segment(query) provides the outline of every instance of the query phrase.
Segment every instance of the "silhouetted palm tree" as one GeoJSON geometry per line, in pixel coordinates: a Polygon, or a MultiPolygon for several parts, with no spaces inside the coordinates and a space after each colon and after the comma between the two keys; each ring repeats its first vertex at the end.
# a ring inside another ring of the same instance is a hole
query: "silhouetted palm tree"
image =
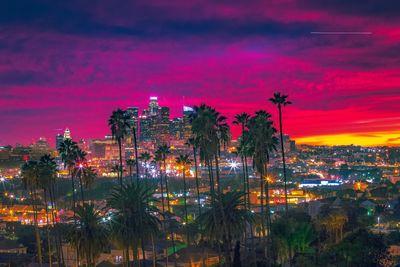
{"type": "Polygon", "coordinates": [[[137,165],[136,164],[136,160],[134,159],[127,159],[126,162],[126,164],[129,168],[129,175],[131,179],[131,182],[133,182],[132,170],[133,166],[137,165]]]}
{"type": "Polygon", "coordinates": [[[145,152],[141,153],[141,154],[139,158],[144,164],[145,170],[145,178],[148,178],[148,163],[151,159],[152,157],[148,152],[145,152]]]}
{"type": "Polygon", "coordinates": [[[192,137],[188,139],[186,144],[189,146],[191,146],[193,149],[193,154],[195,169],[195,176],[196,186],[198,207],[199,215],[201,214],[201,207],[200,194],[199,183],[198,170],[197,157],[198,141],[196,138],[192,137]]]}
{"type": "Polygon", "coordinates": [[[85,202],[84,192],[84,188],[87,189],[93,184],[97,175],[95,170],[91,167],[84,163],[80,163],[75,167],[74,172],[74,176],[79,178],[80,187],[82,204],[85,202]]]}
{"type": "MultiPolygon", "coordinates": [[[[166,159],[167,155],[171,154],[170,148],[168,145],[164,144],[160,146],[159,146],[156,152],[161,158],[161,159],[163,163],[163,168],[165,187],[167,198],[167,208],[170,213],[170,201],[169,194],[168,179],[166,169],[166,159]]],[[[161,182],[162,184],[162,181],[161,182]]]]}
{"type": "MultiPolygon", "coordinates": [[[[243,192],[247,193],[248,195],[249,190],[249,186],[247,183],[248,179],[248,175],[246,171],[246,167],[245,162],[247,165],[247,152],[246,154],[247,148],[246,139],[244,135],[245,135],[246,125],[247,124],[249,119],[250,119],[250,115],[247,113],[243,112],[241,113],[236,115],[233,124],[240,125],[241,127],[241,135],[239,139],[239,145],[237,149],[237,154],[240,156],[242,165],[243,175],[243,192]]],[[[245,204],[249,197],[249,195],[245,196],[245,204]]],[[[248,205],[250,204],[249,202],[248,205]]]]}
{"type": "Polygon", "coordinates": [[[62,160],[64,164],[64,167],[68,169],[68,172],[71,178],[72,192],[73,207],[77,206],[76,205],[76,199],[75,184],[73,170],[76,164],[80,159],[80,156],[82,156],[81,150],[79,148],[76,142],[75,142],[70,139],[65,139],[61,144],[59,150],[60,155],[62,160]]]}
{"type": "MultiPolygon", "coordinates": [[[[190,159],[189,160],[189,155],[178,155],[180,156],[176,158],[176,163],[182,171],[183,183],[184,187],[183,191],[184,201],[184,219],[186,226],[186,230],[187,228],[188,221],[187,202],[187,195],[186,176],[186,171],[188,166],[192,163],[190,159]]],[[[189,244],[189,235],[187,231],[187,241],[189,244]]]]}
{"type": "Polygon", "coordinates": [[[96,259],[101,253],[105,249],[109,246],[108,242],[109,238],[108,230],[99,211],[96,210],[93,205],[83,204],[84,205],[79,205],[75,208],[75,214],[72,218],[78,223],[68,226],[66,234],[66,239],[78,252],[80,257],[86,261],[86,266],[90,267],[94,267],[96,259]]]}
{"type": "Polygon", "coordinates": [[[108,206],[114,213],[111,220],[112,230],[118,240],[122,240],[121,243],[133,249],[133,254],[136,265],[138,264],[138,249],[141,244],[143,256],[145,256],[143,243],[158,233],[160,222],[156,216],[158,209],[152,204],[157,201],[153,196],[155,189],[148,180],[139,180],[141,181],[123,185],[121,188],[116,188],[111,194],[108,200],[108,206]]]}
{"type": "Polygon", "coordinates": [[[108,124],[111,130],[113,138],[117,141],[119,149],[119,182],[121,187],[122,185],[123,170],[122,155],[122,143],[124,139],[127,135],[128,134],[128,130],[130,127],[129,121],[130,119],[129,115],[125,111],[121,109],[118,109],[114,111],[113,110],[112,114],[109,119],[108,124]]]}
{"type": "Polygon", "coordinates": [[[42,265],[42,248],[39,230],[38,225],[38,211],[37,202],[37,192],[39,185],[39,177],[40,173],[38,161],[26,161],[21,167],[21,174],[23,181],[24,186],[30,193],[31,199],[31,203],[34,214],[34,221],[35,235],[37,250],[37,257],[40,265],[42,265]]]}
{"type": "Polygon", "coordinates": [[[289,95],[284,95],[279,92],[275,92],[273,97],[268,100],[278,107],[279,115],[280,138],[283,167],[284,184],[285,194],[285,208],[286,216],[288,213],[288,208],[287,187],[287,179],[286,168],[285,155],[283,139],[283,132],[282,127],[283,129],[282,122],[282,105],[283,107],[287,105],[292,104],[291,102],[287,100],[288,96],[289,95]]]}
{"type": "Polygon", "coordinates": [[[232,241],[236,239],[240,239],[246,228],[246,224],[254,220],[251,213],[244,208],[244,192],[217,193],[217,196],[214,196],[214,203],[211,203],[211,207],[200,216],[198,218],[199,223],[203,225],[205,230],[205,235],[211,242],[215,242],[219,245],[223,245],[225,254],[225,266],[231,266],[232,261],[231,254],[232,245],[233,245],[232,241]],[[221,231],[225,226],[227,231],[221,231]]]}

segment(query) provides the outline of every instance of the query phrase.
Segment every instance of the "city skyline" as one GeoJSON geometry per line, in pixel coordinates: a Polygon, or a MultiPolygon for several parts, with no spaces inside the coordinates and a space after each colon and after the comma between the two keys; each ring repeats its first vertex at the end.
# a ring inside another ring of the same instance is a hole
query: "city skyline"
{"type": "MultiPolygon", "coordinates": [[[[180,116],[182,105],[192,106],[205,103],[214,107],[231,121],[236,113],[265,109],[273,114],[273,121],[277,120],[277,111],[267,100],[276,91],[288,94],[293,104],[284,111],[284,131],[300,143],[329,144],[400,145],[400,114],[398,110],[400,76],[397,56],[399,35],[398,1],[386,1],[377,7],[370,2],[360,6],[354,1],[335,0],[323,6],[319,1],[308,0],[303,2],[288,0],[282,4],[256,1],[250,6],[240,2],[219,3],[174,1],[166,5],[159,1],[128,1],[123,4],[84,2],[57,3],[45,1],[5,1],[0,9],[2,38],[0,49],[0,120],[6,127],[0,127],[0,145],[20,143],[27,144],[43,136],[54,142],[56,129],[68,127],[78,138],[92,138],[101,137],[109,133],[105,121],[114,109],[138,106],[142,111],[150,96],[158,95],[160,103],[171,108],[171,117],[180,116]]],[[[238,136],[241,127],[231,126],[234,138],[238,136]]]]}

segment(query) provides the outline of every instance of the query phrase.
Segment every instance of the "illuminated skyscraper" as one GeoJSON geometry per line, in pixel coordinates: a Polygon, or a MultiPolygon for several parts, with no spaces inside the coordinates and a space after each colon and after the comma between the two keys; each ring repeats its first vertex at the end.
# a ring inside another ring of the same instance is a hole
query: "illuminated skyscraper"
{"type": "Polygon", "coordinates": [[[62,142],[63,142],[64,138],[65,137],[61,134],[57,134],[56,137],[56,148],[58,151],[60,147],[62,142]]]}
{"type": "Polygon", "coordinates": [[[183,131],[182,138],[185,140],[189,139],[191,137],[192,133],[192,129],[190,119],[194,111],[193,108],[186,106],[184,106],[183,109],[183,131]]]}
{"type": "Polygon", "coordinates": [[[130,129],[128,129],[128,135],[126,139],[127,144],[132,144],[133,142],[133,127],[135,130],[137,135],[139,134],[138,123],[139,119],[138,112],[138,107],[128,107],[126,111],[130,118],[131,119],[127,122],[130,124],[130,129]]]}
{"type": "Polygon", "coordinates": [[[149,107],[149,111],[150,115],[157,115],[159,111],[160,108],[158,104],[158,98],[153,96],[154,97],[150,97],[149,107]]]}
{"type": "Polygon", "coordinates": [[[170,122],[169,118],[170,114],[170,110],[169,107],[161,107],[160,110],[159,114],[156,119],[155,124],[154,131],[155,129],[155,138],[157,143],[160,144],[168,143],[169,139],[169,126],[170,122]]]}
{"type": "Polygon", "coordinates": [[[64,140],[67,139],[72,139],[71,136],[71,135],[70,131],[67,127],[64,132],[63,138],[64,140]]]}

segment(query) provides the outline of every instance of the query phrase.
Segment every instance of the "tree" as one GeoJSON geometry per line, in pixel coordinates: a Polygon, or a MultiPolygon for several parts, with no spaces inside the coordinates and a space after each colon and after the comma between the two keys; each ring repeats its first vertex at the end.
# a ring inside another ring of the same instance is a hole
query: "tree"
{"type": "Polygon", "coordinates": [[[323,226],[324,226],[330,237],[332,242],[336,244],[340,242],[343,238],[343,228],[345,224],[348,220],[348,218],[345,213],[339,212],[330,212],[328,215],[323,218],[321,222],[323,226]]]}
{"type": "Polygon", "coordinates": [[[147,152],[143,152],[143,154],[142,152],[139,158],[144,164],[145,170],[145,178],[148,178],[148,165],[147,163],[151,160],[152,156],[147,152]]]}
{"type": "MultiPolygon", "coordinates": [[[[186,177],[186,171],[188,166],[192,163],[190,159],[189,160],[189,155],[178,155],[180,156],[176,158],[176,163],[182,171],[183,183],[184,187],[183,191],[184,199],[184,220],[186,225],[188,224],[188,220],[187,203],[187,196],[186,177]]],[[[187,230],[187,242],[189,243],[189,235],[187,230]]],[[[186,228],[187,229],[187,225],[186,228]]]]}
{"type": "Polygon", "coordinates": [[[192,137],[188,139],[186,143],[187,145],[192,147],[193,149],[193,154],[195,169],[195,178],[196,184],[197,200],[199,216],[201,213],[201,207],[200,194],[199,183],[198,170],[197,157],[198,141],[196,138],[192,137]]]}
{"type": "Polygon", "coordinates": [[[121,109],[116,109],[118,110],[113,111],[108,121],[108,124],[111,130],[113,138],[117,141],[119,149],[119,181],[121,187],[122,185],[123,170],[122,155],[122,143],[125,137],[127,136],[130,126],[129,122],[130,118],[126,111],[125,111],[121,109]]]}
{"type": "Polygon", "coordinates": [[[218,246],[223,245],[225,254],[225,262],[226,266],[231,266],[232,261],[231,257],[232,241],[235,240],[240,239],[246,227],[246,224],[253,221],[253,217],[251,213],[244,208],[244,193],[236,191],[237,192],[215,193],[218,195],[213,196],[214,201],[211,204],[210,209],[204,212],[197,220],[202,225],[205,230],[205,235],[209,241],[217,243],[218,246]],[[227,231],[220,231],[225,228],[227,231]]]}
{"type": "MultiPolygon", "coordinates": [[[[239,155],[241,159],[243,174],[243,190],[246,194],[249,194],[248,175],[246,170],[247,160],[247,142],[245,141],[248,141],[245,135],[246,126],[250,118],[250,115],[244,112],[241,113],[236,115],[233,124],[240,125],[241,127],[241,135],[239,139],[239,145],[237,148],[237,155],[239,155]]],[[[247,195],[247,198],[245,198],[245,205],[248,198],[249,200],[249,195],[247,195]]],[[[250,203],[248,200],[248,208],[250,208],[250,203]]]]}
{"type": "Polygon", "coordinates": [[[268,100],[278,107],[279,115],[280,138],[281,150],[282,155],[283,171],[284,180],[285,198],[285,208],[286,216],[288,213],[288,207],[287,188],[287,179],[286,168],[285,155],[283,139],[282,112],[282,106],[284,107],[290,104],[292,104],[291,102],[287,100],[288,96],[289,95],[284,95],[279,92],[275,92],[273,97],[268,100]]]}
{"type": "Polygon", "coordinates": [[[80,163],[75,167],[74,172],[74,176],[79,178],[80,187],[82,204],[85,202],[84,193],[84,188],[87,189],[91,186],[92,186],[97,176],[96,172],[92,167],[88,166],[84,163],[80,163]]]}
{"type": "Polygon", "coordinates": [[[38,225],[38,220],[37,215],[38,209],[36,204],[37,200],[37,191],[39,184],[39,166],[37,161],[27,161],[22,165],[21,170],[21,174],[25,188],[30,192],[31,198],[31,203],[34,214],[34,220],[35,234],[37,250],[37,257],[40,265],[42,265],[42,249],[40,235],[38,225]]]}
{"type": "Polygon", "coordinates": [[[134,182],[130,184],[126,184],[113,190],[108,201],[108,206],[113,213],[113,216],[111,222],[114,236],[127,248],[131,247],[133,250],[134,259],[136,264],[138,264],[138,249],[141,244],[142,248],[142,252],[144,257],[144,250],[143,243],[158,233],[160,222],[155,214],[159,211],[153,204],[157,201],[153,196],[156,188],[147,180],[141,180],[138,182],[134,182]]]}
{"type": "Polygon", "coordinates": [[[86,261],[86,266],[91,267],[95,267],[95,261],[102,251],[107,248],[109,237],[107,227],[101,217],[100,212],[95,209],[94,206],[85,203],[82,205],[78,205],[75,209],[75,214],[72,218],[78,223],[68,226],[66,234],[66,239],[78,252],[81,258],[86,261]]]}
{"type": "MultiPolygon", "coordinates": [[[[167,198],[167,207],[169,213],[170,211],[170,201],[169,196],[168,179],[166,169],[166,159],[167,155],[171,154],[170,147],[166,144],[162,144],[164,145],[159,146],[156,152],[157,156],[158,154],[160,158],[163,163],[163,168],[165,187],[167,198]]],[[[163,187],[163,182],[161,178],[161,190],[163,187]]],[[[163,196],[163,191],[162,194],[163,196]]]]}
{"type": "Polygon", "coordinates": [[[136,164],[136,160],[134,159],[127,159],[126,162],[126,164],[129,168],[129,175],[131,179],[131,182],[133,182],[132,170],[133,166],[137,165],[136,164]]]}
{"type": "Polygon", "coordinates": [[[65,139],[61,144],[59,150],[60,155],[62,160],[64,164],[64,168],[68,169],[69,176],[71,177],[72,193],[73,207],[77,206],[76,205],[76,197],[75,186],[74,175],[73,170],[76,164],[81,158],[84,154],[83,153],[79,148],[76,142],[75,142],[70,139],[65,139]]]}

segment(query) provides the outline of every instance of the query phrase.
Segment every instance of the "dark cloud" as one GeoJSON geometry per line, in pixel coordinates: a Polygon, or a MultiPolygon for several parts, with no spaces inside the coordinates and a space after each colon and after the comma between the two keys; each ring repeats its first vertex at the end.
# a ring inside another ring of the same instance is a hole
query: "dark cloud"
{"type": "Polygon", "coordinates": [[[10,71],[0,72],[0,83],[3,87],[10,86],[18,85],[39,84],[43,84],[51,81],[51,78],[50,78],[45,74],[37,72],[27,71],[20,71],[16,70],[14,71],[10,71]]]}

